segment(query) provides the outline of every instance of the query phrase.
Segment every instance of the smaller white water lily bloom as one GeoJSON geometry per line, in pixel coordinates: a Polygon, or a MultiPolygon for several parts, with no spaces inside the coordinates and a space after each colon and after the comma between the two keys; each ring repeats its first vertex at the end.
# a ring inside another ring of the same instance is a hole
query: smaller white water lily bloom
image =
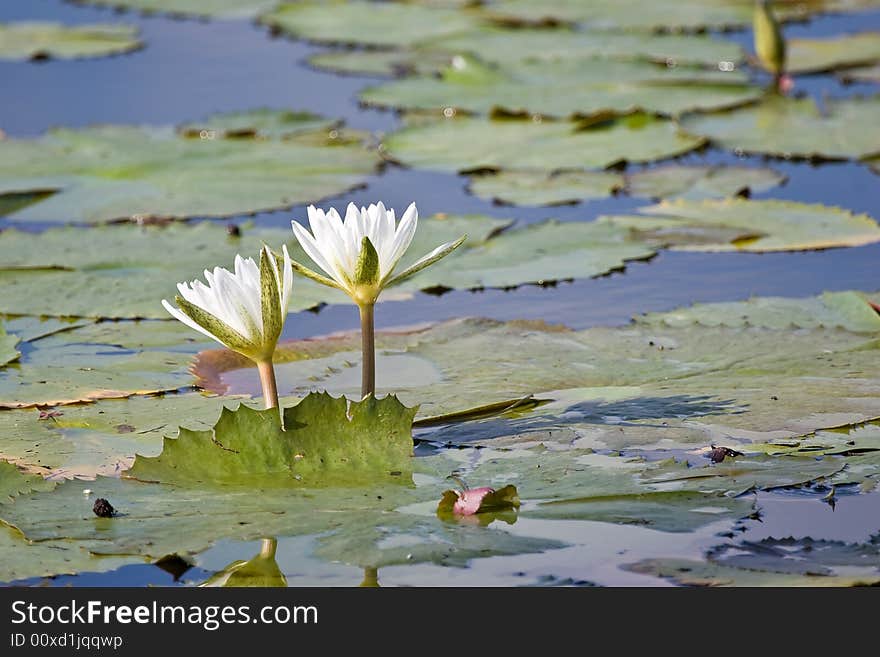
{"type": "Polygon", "coordinates": [[[286,247],[283,247],[283,258],[280,263],[268,246],[261,249],[259,266],[253,259],[236,256],[233,273],[220,266],[204,272],[207,285],[198,280],[178,284],[177,308],[164,299],[161,303],[172,316],[192,328],[256,362],[260,371],[267,409],[277,406],[277,393],[272,365],[272,357],[286,318],[292,288],[293,276],[292,262],[286,247]]]}
{"type": "Polygon", "coordinates": [[[307,207],[311,233],[296,221],[292,222],[293,231],[302,248],[326,275],[318,273],[295,261],[292,265],[296,271],[323,284],[342,289],[360,306],[374,304],[383,289],[401,282],[444,257],[460,246],[467,236],[439,246],[403,271],[395,275],[395,267],[409,247],[417,229],[418,215],[415,203],[411,203],[397,224],[394,209],[388,209],[381,203],[359,208],[352,203],[348,205],[344,221],[334,208],[326,212],[313,206],[307,207]]]}

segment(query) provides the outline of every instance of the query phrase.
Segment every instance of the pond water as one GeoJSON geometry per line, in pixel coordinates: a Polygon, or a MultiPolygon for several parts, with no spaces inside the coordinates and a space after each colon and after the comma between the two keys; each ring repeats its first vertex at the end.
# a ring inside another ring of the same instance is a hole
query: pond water
{"type": "MultiPolygon", "coordinates": [[[[394,131],[401,119],[393,112],[360,107],[355,96],[378,79],[321,72],[306,66],[307,57],[327,49],[275,36],[251,22],[182,20],[78,6],[55,0],[8,0],[0,4],[0,21],[28,19],[56,20],[71,24],[122,20],[139,26],[147,48],[132,54],[91,60],[16,63],[0,62],[0,128],[11,137],[36,136],[53,126],[84,126],[97,123],[157,124],[177,123],[215,113],[263,107],[308,110],[344,119],[350,127],[379,132],[394,131]]],[[[452,291],[441,297],[418,293],[412,300],[384,302],[376,316],[379,329],[474,315],[498,320],[538,319],[575,328],[624,325],[637,313],[668,310],[698,302],[731,301],[771,295],[798,297],[836,290],[876,291],[880,284],[880,243],[853,248],[771,254],[661,252],[649,261],[629,263],[625,272],[549,286],[524,286],[511,290],[452,291]]],[[[656,557],[699,561],[707,552],[767,539],[804,538],[832,541],[865,541],[880,530],[880,494],[855,495],[839,489],[835,507],[822,501],[828,490],[766,491],[756,496],[761,518],[707,524],[692,532],[664,532],[639,526],[591,521],[520,518],[505,530],[513,534],[563,541],[568,547],[525,555],[496,556],[474,560],[466,569],[427,564],[393,565],[378,570],[381,585],[622,585],[671,585],[657,574],[627,571],[620,566],[656,557]]],[[[623,214],[645,204],[643,200],[622,196],[550,208],[498,206],[468,194],[464,176],[421,171],[388,164],[361,189],[323,202],[323,206],[382,201],[398,209],[417,199],[420,213],[476,213],[531,222],[553,217],[566,221],[589,221],[602,214],[623,214]]],[[[752,196],[836,205],[880,218],[880,178],[866,167],[850,163],[815,164],[774,160],[769,164],[789,178],[785,186],[752,196]]],[[[259,543],[221,540],[184,571],[171,574],[154,565],[129,565],[110,572],[27,579],[16,583],[86,586],[196,585],[237,559],[248,559],[259,551],[259,543]]],[[[315,537],[279,537],[276,560],[289,585],[356,585],[365,578],[362,569],[314,558],[315,537]]],[[[301,338],[357,328],[357,315],[350,306],[328,306],[317,312],[298,312],[287,321],[284,338],[301,338]]],[[[849,16],[828,16],[785,28],[788,36],[818,36],[880,29],[880,10],[849,16]]],[[[876,88],[866,84],[843,85],[832,75],[798,76],[796,90],[821,98],[874,93],[876,88]]],[[[739,157],[711,148],[680,158],[683,163],[758,163],[761,157],[739,157]]],[[[306,219],[304,206],[260,214],[249,218],[259,225],[287,228],[291,217],[306,219]]],[[[724,34],[751,50],[751,32],[724,34]]],[[[41,230],[41,224],[27,224],[27,230],[41,230]]],[[[416,380],[431,373],[412,373],[416,380]]]]}

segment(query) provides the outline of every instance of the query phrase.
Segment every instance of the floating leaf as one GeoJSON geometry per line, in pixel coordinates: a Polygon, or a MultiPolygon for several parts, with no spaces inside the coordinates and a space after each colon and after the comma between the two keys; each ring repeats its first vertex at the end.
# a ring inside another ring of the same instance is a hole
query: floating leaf
{"type": "Polygon", "coordinates": [[[468,30],[479,24],[479,19],[475,14],[454,8],[422,6],[415,3],[378,3],[359,0],[334,0],[324,1],[305,0],[295,3],[286,3],[260,16],[261,22],[288,35],[321,43],[397,47],[416,45],[428,39],[468,30]]]}
{"type": "Polygon", "coordinates": [[[144,44],[138,39],[138,28],[127,25],[95,24],[68,26],[52,22],[23,21],[8,23],[0,23],[0,60],[34,60],[51,58],[64,59],[98,57],[123,53],[138,49],[144,44]]]}
{"type": "Polygon", "coordinates": [[[634,230],[645,238],[665,239],[670,247],[676,250],[721,252],[726,251],[765,252],[816,249],[864,245],[880,241],[880,227],[874,219],[865,214],[858,215],[840,208],[786,201],[733,199],[713,200],[696,200],[678,199],[639,209],[642,214],[629,216],[602,216],[598,221],[607,222],[634,230]]]}
{"type": "MultiPolygon", "coordinates": [[[[556,0],[551,3],[536,3],[529,0],[500,0],[488,6],[488,13],[503,23],[538,25],[564,23],[576,24],[587,29],[632,30],[695,30],[707,28],[751,27],[753,3],[749,0],[657,0],[648,4],[634,0],[594,0],[586,4],[581,0],[556,0]]],[[[808,3],[794,2],[777,2],[773,8],[781,20],[800,20],[824,11],[833,12],[854,11],[877,5],[875,0],[820,0],[808,3]]]]}
{"type": "Polygon", "coordinates": [[[786,71],[793,74],[817,73],[874,62],[880,59],[880,32],[865,32],[828,38],[810,39],[791,39],[787,41],[787,56],[786,71]]]}
{"type": "Polygon", "coordinates": [[[32,343],[32,348],[14,365],[0,370],[0,408],[13,408],[33,406],[50,406],[176,390],[191,383],[188,367],[191,354],[205,344],[204,340],[196,342],[193,332],[169,322],[96,324],[50,335],[32,343]]]}
{"type": "Polygon", "coordinates": [[[684,117],[681,126],[690,133],[707,137],[722,148],[747,153],[763,153],[776,156],[828,159],[843,159],[858,158],[880,153],[880,131],[877,126],[876,118],[880,109],[880,98],[850,98],[838,100],[829,99],[824,102],[824,111],[820,111],[811,98],[787,98],[774,96],[755,106],[713,115],[695,115],[684,117]]]}
{"type": "Polygon", "coordinates": [[[641,111],[672,115],[693,110],[715,110],[741,105],[758,99],[764,91],[748,85],[748,79],[741,73],[661,66],[638,61],[590,60],[526,61],[507,66],[491,67],[471,58],[460,58],[461,65],[454,65],[443,72],[441,77],[429,76],[399,80],[365,90],[359,97],[366,104],[406,109],[439,110],[450,107],[477,113],[488,113],[499,110],[514,114],[536,114],[563,118],[599,116],[609,112],[624,114],[641,111]]]}
{"type": "Polygon", "coordinates": [[[11,463],[0,459],[0,504],[5,504],[19,495],[26,494],[36,491],[52,490],[53,484],[44,480],[42,477],[25,473],[11,463]]]}
{"type": "Polygon", "coordinates": [[[267,109],[259,109],[241,113],[232,112],[208,116],[204,121],[187,123],[178,127],[178,132],[188,137],[284,139],[303,134],[310,134],[318,138],[322,133],[332,138],[329,132],[342,126],[342,121],[329,119],[313,113],[302,111],[298,112],[267,109]]]}
{"type": "Polygon", "coordinates": [[[743,541],[734,545],[726,545],[712,551],[709,559],[718,565],[746,570],[774,573],[788,573],[809,576],[835,576],[837,569],[842,569],[839,574],[853,576],[855,569],[864,569],[872,579],[880,580],[880,536],[875,535],[863,543],[848,543],[830,540],[818,540],[808,537],[797,539],[792,537],[781,539],[769,538],[757,542],[743,541]]]}
{"type": "Polygon", "coordinates": [[[673,157],[693,150],[702,144],[703,140],[680,134],[673,122],[638,114],[583,128],[578,123],[522,120],[497,120],[463,117],[414,124],[388,136],[383,142],[391,159],[412,167],[454,172],[484,169],[540,169],[547,170],[589,168],[601,168],[621,162],[648,162],[673,157]]]}
{"type": "Polygon", "coordinates": [[[636,320],[642,324],[670,327],[684,327],[696,324],[713,327],[756,327],[777,329],[818,328],[841,328],[853,332],[880,335],[880,316],[868,303],[864,293],[846,291],[842,292],[827,292],[815,297],[800,298],[772,297],[756,297],[743,302],[726,302],[702,304],[663,313],[651,313],[639,316],[636,320]]]}
{"type": "Polygon", "coordinates": [[[842,72],[838,75],[845,83],[859,82],[880,83],[880,64],[873,64],[875,65],[853,68],[842,72]]]}
{"type": "Polygon", "coordinates": [[[787,180],[785,176],[769,168],[726,166],[697,166],[668,165],[642,170],[628,174],[626,188],[630,195],[659,199],[677,197],[691,199],[720,198],[760,193],[782,184],[787,180]]]}
{"type": "Polygon", "coordinates": [[[472,177],[469,186],[469,191],[480,198],[513,205],[528,206],[558,205],[572,203],[587,199],[595,199],[607,197],[625,185],[624,177],[620,174],[608,172],[578,171],[561,171],[555,172],[519,170],[515,171],[501,171],[472,177]]]}
{"type": "Polygon", "coordinates": [[[259,137],[268,124],[270,132],[286,138],[225,138],[222,133],[205,133],[205,138],[185,136],[168,127],[101,126],[78,129],[57,128],[36,139],[8,139],[0,141],[0,191],[58,190],[48,198],[7,214],[14,221],[69,222],[99,222],[140,218],[178,218],[194,216],[225,216],[286,207],[337,195],[358,185],[376,169],[377,158],[363,146],[359,135],[348,136],[340,130],[331,138],[326,123],[312,116],[301,120],[313,129],[285,133],[288,113],[279,112],[275,119],[270,112],[259,111],[251,117],[242,114],[209,118],[205,125],[235,126],[240,133],[248,124],[259,137]]]}
{"type": "MultiPolygon", "coordinates": [[[[755,325],[709,327],[737,316],[736,306],[695,306],[684,323],[680,310],[648,321],[621,328],[595,328],[577,332],[532,322],[453,321],[406,333],[377,333],[379,391],[395,391],[406,404],[419,403],[425,417],[530,394],[555,401],[514,414],[424,429],[417,437],[444,443],[509,444],[549,442],[601,449],[626,449],[662,444],[667,449],[715,443],[732,447],[803,435],[819,429],[872,420],[880,415],[880,358],[874,337],[833,328],[795,329],[750,301],[739,306],[755,325]]],[[[296,341],[279,345],[276,368],[281,393],[300,395],[316,388],[358,396],[359,344],[356,333],[325,340],[296,341]]],[[[258,373],[245,362],[224,357],[224,350],[201,354],[194,369],[203,384],[220,392],[260,394],[258,373]]],[[[855,322],[849,300],[842,297],[825,309],[821,324],[866,329],[862,319],[855,322]]]]}
{"type": "Polygon", "coordinates": [[[400,76],[418,74],[429,74],[443,69],[451,64],[454,56],[448,52],[428,50],[359,50],[349,50],[324,52],[311,56],[308,60],[309,65],[318,69],[339,73],[362,76],[400,76]]]}
{"type": "Polygon", "coordinates": [[[411,427],[415,409],[406,408],[394,397],[353,402],[323,393],[308,395],[296,405],[285,409],[283,426],[277,409],[258,411],[242,405],[234,411],[224,408],[216,425],[208,431],[181,429],[177,438],[165,439],[162,454],[154,457],[138,457],[126,475],[141,480],[191,486],[241,486],[245,487],[300,486],[312,487],[349,486],[386,481],[408,482],[411,478],[412,443],[411,427]]]}
{"type": "Polygon", "coordinates": [[[148,14],[153,13],[159,13],[180,16],[222,19],[237,19],[250,18],[262,11],[267,10],[276,5],[278,0],[73,0],[76,4],[91,5],[141,11],[148,14]]]}

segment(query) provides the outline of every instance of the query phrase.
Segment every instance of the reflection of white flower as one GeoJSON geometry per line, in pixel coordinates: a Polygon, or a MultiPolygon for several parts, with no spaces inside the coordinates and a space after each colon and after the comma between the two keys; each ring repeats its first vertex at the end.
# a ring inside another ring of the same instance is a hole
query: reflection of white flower
{"type": "Polygon", "coordinates": [[[322,283],[346,291],[358,305],[374,304],[382,289],[400,282],[442,258],[462,244],[466,236],[438,247],[395,276],[394,269],[410,245],[417,227],[418,213],[413,202],[396,224],[394,209],[386,210],[381,202],[359,210],[353,203],[348,205],[344,222],[335,208],[325,212],[310,205],[308,211],[311,233],[296,221],[292,222],[293,231],[303,249],[328,276],[321,275],[294,261],[293,266],[298,272],[322,283]]]}
{"type": "Polygon", "coordinates": [[[174,317],[196,330],[228,347],[256,361],[270,360],[285,321],[291,292],[293,275],[291,262],[286,246],[283,247],[283,262],[279,263],[269,248],[265,246],[261,249],[259,266],[253,259],[236,256],[234,273],[220,267],[204,272],[207,285],[198,280],[178,284],[179,295],[175,297],[178,307],[174,307],[165,299],[161,303],[174,317]]]}

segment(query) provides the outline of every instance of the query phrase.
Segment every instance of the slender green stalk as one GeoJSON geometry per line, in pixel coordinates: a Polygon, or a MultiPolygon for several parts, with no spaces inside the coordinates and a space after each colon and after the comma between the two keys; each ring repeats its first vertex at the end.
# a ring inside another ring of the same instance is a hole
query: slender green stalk
{"type": "Polygon", "coordinates": [[[375,347],[374,324],[374,304],[365,304],[359,306],[360,312],[362,340],[362,398],[375,394],[375,347]]]}
{"type": "Polygon", "coordinates": [[[257,362],[263,393],[265,409],[269,409],[278,407],[278,396],[276,380],[274,368],[272,361],[270,359],[257,362]]]}

